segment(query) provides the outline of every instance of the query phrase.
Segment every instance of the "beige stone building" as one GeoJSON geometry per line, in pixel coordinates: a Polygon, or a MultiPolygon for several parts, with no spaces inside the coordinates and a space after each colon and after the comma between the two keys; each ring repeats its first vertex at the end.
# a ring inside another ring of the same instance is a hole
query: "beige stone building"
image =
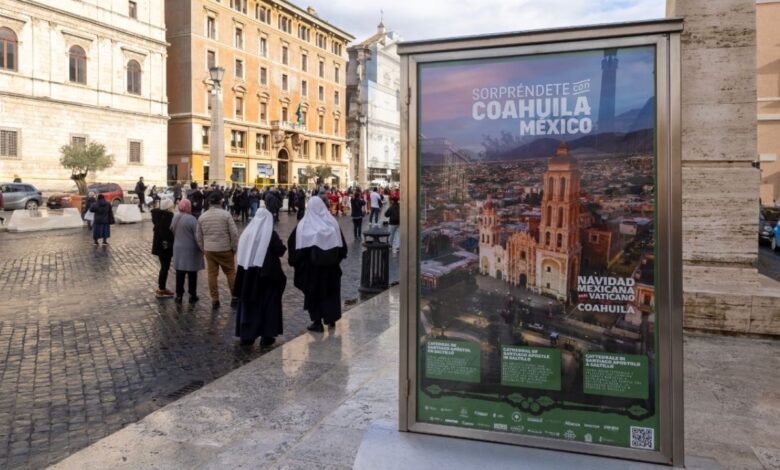
{"type": "Polygon", "coordinates": [[[756,0],[756,7],[757,93],[757,124],[758,148],[761,171],[760,199],[762,204],[770,205],[780,201],[780,162],[777,157],[780,153],[780,28],[780,0],[756,0]]]}
{"type": "Polygon", "coordinates": [[[59,190],[74,187],[69,171],[59,165],[60,147],[68,143],[92,140],[102,143],[115,158],[113,168],[89,176],[91,180],[117,182],[127,191],[141,175],[153,185],[165,182],[167,140],[166,49],[163,0],[40,0],[36,1],[0,0],[0,180],[8,180],[16,175],[44,190],[59,190]]]}
{"type": "Polygon", "coordinates": [[[210,128],[210,92],[212,85],[208,68],[216,65],[226,68],[223,83],[224,139],[226,175],[231,182],[242,184],[259,182],[287,185],[306,183],[304,171],[307,166],[331,166],[336,184],[345,185],[350,181],[349,167],[345,157],[346,142],[346,46],[354,37],[320,19],[313,8],[303,9],[284,1],[224,0],[167,0],[167,36],[170,43],[168,73],[171,121],[169,127],[169,180],[205,182],[209,180],[210,128]]]}

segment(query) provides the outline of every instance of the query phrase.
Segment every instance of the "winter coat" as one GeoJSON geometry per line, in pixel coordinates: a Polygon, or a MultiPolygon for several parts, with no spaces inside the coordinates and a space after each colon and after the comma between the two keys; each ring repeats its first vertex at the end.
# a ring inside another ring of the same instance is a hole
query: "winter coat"
{"type": "Polygon", "coordinates": [[[357,218],[363,218],[364,214],[364,207],[366,203],[363,199],[359,198],[350,198],[351,212],[351,217],[356,219],[357,218]]]}
{"type": "Polygon", "coordinates": [[[161,257],[171,257],[173,254],[173,249],[174,237],[170,227],[174,215],[172,212],[156,208],[151,210],[151,216],[153,224],[153,231],[152,254],[161,257]]]}
{"type": "Polygon", "coordinates": [[[94,216],[93,224],[105,224],[109,225],[114,224],[114,218],[111,204],[104,200],[100,200],[92,206],[92,210],[95,215],[94,216]]]}
{"type": "Polygon", "coordinates": [[[187,271],[191,272],[201,270],[205,268],[203,253],[200,249],[197,243],[196,236],[198,221],[190,214],[179,212],[173,218],[171,225],[171,231],[173,234],[173,262],[174,268],[178,271],[187,271]]]}
{"type": "Polygon", "coordinates": [[[400,204],[391,204],[389,208],[386,210],[385,215],[389,220],[389,225],[400,225],[400,204]]]}

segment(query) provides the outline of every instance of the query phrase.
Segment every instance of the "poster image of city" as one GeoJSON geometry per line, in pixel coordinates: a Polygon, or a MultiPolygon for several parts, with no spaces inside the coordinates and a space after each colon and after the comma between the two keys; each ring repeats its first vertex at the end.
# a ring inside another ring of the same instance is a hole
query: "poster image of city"
{"type": "Polygon", "coordinates": [[[656,115],[655,46],[642,46],[422,64],[418,67],[418,226],[419,266],[417,327],[418,331],[417,422],[645,450],[659,450],[659,424],[656,355],[655,267],[656,115]]]}

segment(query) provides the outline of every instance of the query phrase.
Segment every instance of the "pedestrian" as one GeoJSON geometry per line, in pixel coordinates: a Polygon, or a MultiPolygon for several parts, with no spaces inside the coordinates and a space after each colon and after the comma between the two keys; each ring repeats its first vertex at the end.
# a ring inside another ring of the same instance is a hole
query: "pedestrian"
{"type": "Polygon", "coordinates": [[[97,201],[92,207],[92,211],[94,212],[93,229],[93,235],[94,245],[98,246],[98,239],[102,238],[103,245],[108,245],[108,238],[110,238],[110,226],[115,223],[111,204],[106,201],[104,194],[98,194],[97,201]]]}
{"type": "Polygon", "coordinates": [[[295,203],[295,199],[297,195],[297,191],[294,185],[287,194],[288,206],[287,213],[289,214],[296,211],[295,203]]]}
{"type": "Polygon", "coordinates": [[[151,205],[152,208],[157,207],[157,205],[161,198],[160,199],[156,185],[153,185],[150,191],[149,196],[152,200],[151,205]]]}
{"type": "Polygon", "coordinates": [[[205,268],[202,250],[197,243],[197,220],[192,214],[192,202],[188,199],[183,199],[178,206],[179,211],[173,218],[171,225],[171,230],[173,234],[173,262],[176,273],[176,281],[175,302],[181,305],[184,292],[185,277],[188,282],[189,303],[193,304],[199,300],[197,293],[197,273],[205,268]]]}
{"type": "Polygon", "coordinates": [[[145,191],[147,187],[144,183],[143,177],[139,177],[139,181],[137,182],[135,187],[135,191],[134,191],[138,198],[138,205],[140,212],[144,213],[143,206],[145,202],[145,191]]]}
{"type": "Polygon", "coordinates": [[[191,213],[196,219],[199,218],[203,210],[204,202],[204,194],[200,190],[195,182],[192,182],[190,186],[191,186],[191,191],[188,195],[188,199],[191,203],[191,213]]]}
{"type": "Polygon", "coordinates": [[[275,191],[270,190],[265,193],[264,201],[267,209],[273,216],[274,223],[279,221],[279,213],[282,204],[281,199],[279,199],[275,191]]]}
{"type": "Polygon", "coordinates": [[[306,193],[303,189],[299,189],[297,194],[296,203],[296,218],[299,222],[305,214],[306,202],[306,193]]]}
{"type": "Polygon", "coordinates": [[[354,228],[354,237],[356,241],[362,240],[362,228],[365,202],[361,196],[361,192],[359,189],[354,192],[350,201],[351,209],[351,216],[354,228]]]}
{"type": "Polygon", "coordinates": [[[379,217],[382,205],[382,198],[375,186],[370,194],[370,207],[369,224],[372,226],[379,226],[379,217]]]}
{"type": "Polygon", "coordinates": [[[159,208],[155,208],[151,210],[153,229],[152,254],[158,257],[160,264],[160,270],[158,276],[158,288],[156,292],[156,298],[166,298],[174,296],[174,292],[167,289],[167,280],[173,254],[173,248],[174,238],[171,227],[174,205],[172,200],[165,198],[160,201],[159,208]]]}
{"type": "MultiPolygon", "coordinates": [[[[235,255],[238,243],[238,232],[234,221],[229,213],[222,208],[222,193],[213,191],[209,198],[209,209],[198,219],[197,241],[200,248],[204,252],[207,264],[209,289],[213,308],[217,310],[220,306],[218,284],[218,277],[220,268],[227,278],[230,292],[234,291],[235,273],[235,255]]],[[[231,306],[235,306],[238,300],[234,297],[231,302],[231,306]]]]}
{"type": "Polygon", "coordinates": [[[237,311],[235,335],[240,338],[242,345],[251,345],[259,336],[261,348],[270,346],[283,331],[282,299],[287,279],[282,269],[280,258],[286,253],[286,248],[273,228],[273,216],[268,210],[261,208],[246,228],[239,239],[237,258],[238,267],[233,295],[239,299],[237,311]]]}
{"type": "Polygon", "coordinates": [[[400,207],[398,199],[391,199],[390,204],[384,215],[390,220],[388,221],[390,232],[388,242],[392,247],[392,254],[398,254],[400,247],[400,234],[399,230],[400,222],[400,207]]]}
{"type": "Polygon", "coordinates": [[[315,197],[310,200],[304,216],[290,235],[288,242],[288,262],[294,269],[294,286],[304,293],[304,309],[308,311],[312,322],[306,329],[316,332],[324,332],[323,321],[330,329],[335,328],[335,324],[341,317],[341,275],[340,263],[347,255],[347,247],[337,221],[329,212],[325,204],[320,198],[315,197]]]}
{"type": "Polygon", "coordinates": [[[179,181],[174,185],[173,190],[174,205],[178,205],[179,203],[182,199],[182,185],[179,181]]]}
{"type": "Polygon", "coordinates": [[[95,192],[89,192],[87,200],[85,205],[86,209],[86,212],[83,218],[87,221],[88,229],[92,230],[93,226],[94,216],[93,207],[97,200],[95,192]]]}
{"type": "Polygon", "coordinates": [[[241,218],[242,223],[246,223],[249,218],[249,198],[247,190],[241,190],[237,197],[238,208],[241,218]]]}
{"type": "Polygon", "coordinates": [[[257,189],[258,188],[254,187],[250,190],[248,198],[250,209],[250,218],[254,218],[257,212],[259,205],[259,194],[257,189]]]}

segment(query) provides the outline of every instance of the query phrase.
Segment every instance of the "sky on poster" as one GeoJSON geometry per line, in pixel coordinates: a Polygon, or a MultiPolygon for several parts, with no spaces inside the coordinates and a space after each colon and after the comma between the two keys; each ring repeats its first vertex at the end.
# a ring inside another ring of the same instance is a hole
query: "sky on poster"
{"type": "MultiPolygon", "coordinates": [[[[473,117],[473,106],[476,100],[472,97],[474,90],[495,87],[525,85],[542,85],[590,80],[590,92],[580,94],[587,97],[594,130],[598,123],[602,71],[600,67],[604,52],[600,50],[452,63],[424,67],[420,74],[421,133],[428,138],[446,138],[458,147],[478,153],[482,150],[481,144],[484,135],[498,136],[502,129],[519,136],[520,120],[512,118],[491,120],[487,119],[478,120],[473,117]]],[[[641,109],[654,93],[654,58],[653,49],[648,47],[618,49],[618,63],[615,98],[615,115],[618,116],[628,111],[641,109]]],[[[567,97],[568,108],[572,109],[576,96],[567,97]]],[[[496,100],[503,104],[510,100],[504,99],[496,100]]],[[[581,137],[586,134],[571,135],[571,138],[581,137]]],[[[527,142],[537,137],[525,136],[527,142]]],[[[543,138],[557,136],[537,136],[543,138]]]]}
{"type": "Polygon", "coordinates": [[[305,2],[293,0],[295,4],[303,7],[310,5],[316,9],[320,17],[355,36],[357,41],[361,41],[375,33],[383,10],[383,21],[387,28],[396,32],[406,40],[416,40],[566,26],[643,20],[664,17],[666,1],[661,0],[462,0],[455,2],[448,0],[428,0],[420,1],[398,0],[360,0],[309,0],[305,2]]]}

